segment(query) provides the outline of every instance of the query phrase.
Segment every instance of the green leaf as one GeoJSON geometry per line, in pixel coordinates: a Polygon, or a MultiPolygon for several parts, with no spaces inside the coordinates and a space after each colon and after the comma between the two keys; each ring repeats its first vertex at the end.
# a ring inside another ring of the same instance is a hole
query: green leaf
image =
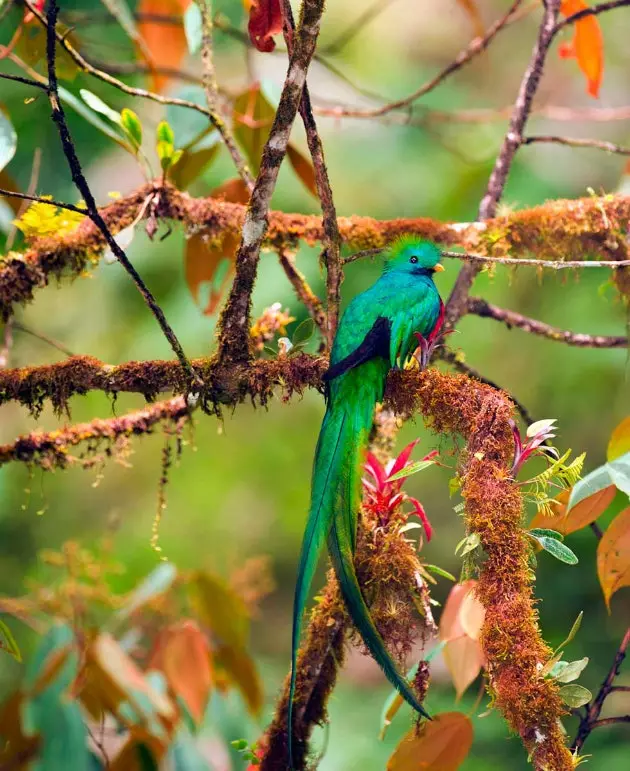
{"type": "Polygon", "coordinates": [[[436,565],[430,564],[424,564],[423,567],[427,570],[447,579],[454,581],[456,581],[456,579],[452,574],[436,565]]]}
{"type": "Polygon", "coordinates": [[[552,671],[552,675],[559,683],[569,683],[578,678],[589,663],[589,657],[585,657],[581,659],[569,663],[563,662],[559,663],[566,663],[566,666],[564,667],[556,674],[552,671]]]}
{"type": "Polygon", "coordinates": [[[15,658],[18,662],[22,661],[20,650],[8,625],[0,618],[0,647],[15,658]]]}
{"type": "Polygon", "coordinates": [[[566,545],[554,538],[543,536],[535,538],[544,550],[548,552],[557,559],[567,564],[572,565],[578,564],[578,558],[566,545]]]}
{"type": "Polygon", "coordinates": [[[556,531],[544,528],[533,528],[528,531],[529,535],[537,539],[540,537],[548,537],[560,541],[564,541],[564,536],[560,533],[556,531]]]}
{"type": "Polygon", "coordinates": [[[387,481],[395,481],[400,479],[404,479],[427,468],[436,462],[432,460],[422,460],[414,463],[410,464],[395,474],[390,477],[389,476],[387,481]]]}
{"type": "Polygon", "coordinates": [[[582,686],[575,684],[570,685],[566,685],[560,688],[559,694],[564,702],[570,707],[574,708],[578,708],[587,704],[591,701],[592,695],[590,691],[582,686]]]}
{"type": "Polygon", "coordinates": [[[113,122],[119,125],[121,124],[121,114],[110,107],[99,97],[95,94],[86,89],[80,89],[79,92],[81,97],[87,106],[95,112],[103,115],[113,122]]]}
{"type": "Polygon", "coordinates": [[[609,468],[612,481],[620,491],[630,496],[630,451],[612,461],[607,464],[609,468]]]}
{"type": "Polygon", "coordinates": [[[125,620],[136,611],[151,600],[167,591],[171,587],[177,576],[177,569],[172,563],[166,562],[162,562],[130,593],[125,603],[117,612],[114,617],[115,624],[117,624],[125,620]]]}
{"type": "Polygon", "coordinates": [[[122,127],[136,149],[140,147],[142,143],[142,136],[143,134],[141,122],[135,112],[127,108],[124,108],[121,113],[120,118],[122,127]]]}
{"type": "Polygon", "coordinates": [[[573,624],[569,633],[566,639],[556,648],[556,652],[563,648],[571,642],[575,637],[580,629],[583,618],[584,613],[585,612],[581,611],[573,624]]]}
{"type": "Polygon", "coordinates": [[[127,142],[115,131],[111,129],[109,125],[104,122],[90,109],[73,94],[66,89],[60,86],[58,90],[60,98],[64,103],[70,107],[89,123],[118,144],[126,149],[129,149],[127,142]]]}
{"type": "Polygon", "coordinates": [[[170,747],[168,755],[169,767],[176,771],[210,771],[211,767],[199,750],[194,740],[189,733],[180,729],[170,747]]]}
{"type": "Polygon", "coordinates": [[[461,488],[462,483],[460,478],[457,474],[456,476],[450,478],[448,481],[449,497],[453,497],[453,495],[457,493],[461,488]]]}
{"type": "Polygon", "coordinates": [[[11,122],[6,114],[0,109],[0,171],[11,161],[15,154],[17,146],[17,135],[11,122]]]}
{"type": "Polygon", "coordinates": [[[313,334],[315,326],[313,319],[309,317],[301,322],[294,331],[291,339],[292,345],[304,345],[309,341],[313,334]]]}
{"type": "Polygon", "coordinates": [[[162,121],[158,124],[157,131],[157,139],[158,143],[163,142],[174,146],[174,133],[171,127],[167,121],[162,121]]]}
{"type": "Polygon", "coordinates": [[[192,56],[200,50],[202,42],[202,17],[200,9],[196,2],[192,1],[184,13],[184,28],[189,52],[192,56]]]}
{"type": "Polygon", "coordinates": [[[459,554],[460,558],[464,556],[475,549],[480,545],[480,537],[478,533],[471,533],[459,542],[455,550],[455,554],[459,554]]]}

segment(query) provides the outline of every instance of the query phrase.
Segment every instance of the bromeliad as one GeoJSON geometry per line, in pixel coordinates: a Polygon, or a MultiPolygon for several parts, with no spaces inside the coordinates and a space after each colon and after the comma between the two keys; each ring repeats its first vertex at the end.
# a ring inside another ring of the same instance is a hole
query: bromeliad
{"type": "Polygon", "coordinates": [[[370,288],[353,299],[343,315],[332,347],[329,370],[325,376],[327,407],[316,448],[312,479],[311,504],[302,546],[295,593],[292,638],[292,663],[288,715],[289,765],[293,768],[292,745],[293,712],[296,683],[296,665],[303,613],[321,549],[325,539],[348,613],[372,655],[390,681],[413,708],[428,717],[409,684],[399,672],[371,617],[360,588],[354,566],[357,520],[360,503],[360,472],[376,405],[383,399],[386,377],[391,368],[405,366],[417,346],[416,333],[428,343],[434,343],[434,331],[442,313],[443,305],[433,279],[434,273],[444,270],[439,262],[440,252],[435,244],[412,237],[403,237],[389,248],[382,275],[370,288]]]}

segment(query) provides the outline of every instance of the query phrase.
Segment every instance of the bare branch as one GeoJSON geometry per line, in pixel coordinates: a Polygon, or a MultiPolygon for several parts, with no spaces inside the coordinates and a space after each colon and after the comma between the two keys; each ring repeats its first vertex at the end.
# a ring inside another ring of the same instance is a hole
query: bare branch
{"type": "Polygon", "coordinates": [[[71,211],[88,216],[89,213],[87,208],[75,206],[71,204],[63,203],[51,198],[46,198],[29,194],[4,189],[0,188],[0,195],[4,196],[17,198],[27,201],[36,202],[71,211]]]}
{"type": "Polygon", "coordinates": [[[446,257],[476,263],[528,266],[554,270],[592,268],[605,268],[618,269],[630,267],[630,260],[570,260],[560,261],[524,258],[493,257],[479,254],[443,251],[442,255],[446,257]]]}
{"type": "MultiPolygon", "coordinates": [[[[341,240],[334,201],[325,161],[323,147],[313,114],[308,84],[305,83],[299,109],[305,130],[309,149],[314,164],[316,186],[322,209],[324,236],[323,240],[324,248],[323,260],[327,270],[327,331],[325,337],[329,350],[332,346],[337,327],[339,314],[340,288],[343,277],[340,253],[341,247],[341,240]]],[[[291,55],[293,46],[294,23],[291,6],[289,0],[283,0],[284,35],[288,50],[291,55]]]]}
{"type": "Polygon", "coordinates": [[[48,6],[46,31],[48,75],[49,82],[48,95],[52,110],[52,119],[57,126],[63,150],[75,185],[86,203],[89,217],[101,232],[110,249],[133,280],[155,318],[189,378],[191,383],[197,381],[198,377],[192,368],[174,332],[170,326],[162,310],[123,250],[110,232],[98,209],[97,205],[83,173],[67,124],[64,111],[59,99],[56,69],[56,44],[57,40],[56,27],[59,9],[57,0],[49,0],[48,6]]]}
{"type": "MultiPolygon", "coordinates": [[[[580,347],[603,348],[628,348],[628,338],[624,336],[615,336],[593,335],[575,333],[546,324],[538,320],[526,317],[516,312],[493,305],[481,298],[471,297],[468,301],[468,312],[485,318],[491,318],[505,323],[508,328],[517,327],[527,332],[570,345],[580,347]]],[[[583,263],[587,265],[591,263],[583,263]]]]}
{"type": "Polygon", "coordinates": [[[625,155],[630,155],[630,148],[625,148],[610,142],[591,139],[572,138],[568,137],[551,135],[535,135],[524,138],[523,145],[527,145],[535,143],[551,143],[580,148],[591,148],[603,150],[609,153],[625,155]]]}
{"type": "Polygon", "coordinates": [[[586,8],[558,22],[554,31],[554,35],[564,28],[575,23],[577,21],[588,16],[593,16],[621,7],[630,5],[630,0],[613,0],[610,2],[602,3],[592,7],[586,8]]]}
{"type": "Polygon", "coordinates": [[[401,99],[393,101],[380,107],[371,109],[352,109],[341,107],[326,108],[318,107],[317,113],[324,116],[358,118],[375,118],[383,116],[390,112],[407,107],[420,98],[433,90],[452,74],[460,69],[475,57],[487,49],[494,38],[513,18],[523,0],[515,0],[506,14],[499,19],[491,26],[483,37],[476,37],[457,55],[455,59],[436,75],[411,94],[401,99]]]}
{"type": "Polygon", "coordinates": [[[296,267],[293,259],[284,248],[278,251],[280,262],[299,299],[304,305],[318,327],[324,340],[326,338],[327,328],[327,322],[326,315],[321,302],[311,289],[302,273],[296,267]]]}
{"type": "Polygon", "coordinates": [[[586,713],[581,720],[572,747],[575,752],[580,752],[586,740],[594,728],[614,722],[630,722],[630,715],[622,718],[599,719],[603,705],[607,697],[613,689],[613,684],[620,671],[621,666],[626,656],[627,649],[630,645],[630,627],[625,633],[617,651],[610,669],[596,696],[586,709],[586,713]]]}

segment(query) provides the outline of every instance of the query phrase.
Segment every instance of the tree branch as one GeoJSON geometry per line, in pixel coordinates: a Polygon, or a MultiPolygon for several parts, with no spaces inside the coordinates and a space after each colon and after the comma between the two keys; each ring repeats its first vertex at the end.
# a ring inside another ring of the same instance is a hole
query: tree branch
{"type": "Polygon", "coordinates": [[[534,136],[525,137],[523,141],[523,145],[527,145],[535,143],[551,143],[580,148],[590,148],[603,150],[609,153],[613,153],[623,155],[630,155],[630,148],[625,148],[610,142],[591,139],[583,139],[552,135],[532,135],[534,136]]]}
{"type": "Polygon", "coordinates": [[[158,323],[191,383],[199,380],[187,359],[180,343],[157,302],[109,230],[99,211],[95,200],[83,174],[67,124],[63,108],[59,99],[56,69],[56,26],[59,9],[57,0],[49,0],[48,4],[46,29],[48,76],[49,83],[48,94],[52,110],[52,119],[57,126],[62,146],[74,183],[85,202],[89,217],[101,232],[110,249],[133,280],[158,323]]]}
{"type": "Polygon", "coordinates": [[[554,31],[554,36],[561,30],[566,27],[573,24],[577,21],[588,16],[594,16],[616,8],[630,5],[630,0],[613,0],[610,2],[602,3],[598,5],[584,9],[558,22],[554,31]]]}
{"type": "Polygon", "coordinates": [[[293,259],[284,248],[278,251],[280,263],[295,291],[298,298],[306,308],[321,332],[323,339],[326,339],[327,327],[327,323],[326,314],[319,298],[315,295],[302,274],[296,267],[293,259]]]}
{"type": "Polygon", "coordinates": [[[628,627],[616,653],[611,667],[596,696],[586,709],[586,713],[581,720],[572,747],[575,752],[579,752],[590,734],[594,728],[614,722],[630,722],[630,716],[619,718],[599,719],[604,702],[613,689],[613,684],[620,671],[621,666],[626,656],[627,649],[630,645],[630,629],[628,627]]]}
{"type": "Polygon", "coordinates": [[[628,338],[624,336],[614,336],[592,335],[575,333],[552,326],[537,320],[526,317],[516,312],[493,305],[481,298],[471,297],[468,301],[468,312],[485,318],[491,318],[504,323],[508,328],[517,327],[529,333],[541,336],[548,339],[579,347],[604,348],[628,348],[628,338]]]}

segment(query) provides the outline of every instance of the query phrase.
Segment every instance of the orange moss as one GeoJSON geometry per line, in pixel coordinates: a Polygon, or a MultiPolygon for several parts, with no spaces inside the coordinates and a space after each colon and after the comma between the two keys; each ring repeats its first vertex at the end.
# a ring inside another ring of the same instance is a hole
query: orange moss
{"type": "Polygon", "coordinates": [[[441,433],[461,433],[468,441],[460,472],[468,533],[478,533],[486,557],[480,568],[478,595],[486,611],[481,641],[486,658],[490,690],[497,705],[513,729],[519,733],[536,769],[565,771],[575,766],[558,725],[558,719],[567,711],[561,700],[556,683],[539,675],[540,670],[553,654],[540,635],[530,570],[528,566],[529,547],[522,525],[522,498],[508,472],[514,449],[509,420],[513,413],[513,406],[505,394],[462,375],[447,375],[432,369],[422,373],[396,372],[389,378],[387,399],[397,410],[409,413],[417,404],[433,429],[441,433]]]}

